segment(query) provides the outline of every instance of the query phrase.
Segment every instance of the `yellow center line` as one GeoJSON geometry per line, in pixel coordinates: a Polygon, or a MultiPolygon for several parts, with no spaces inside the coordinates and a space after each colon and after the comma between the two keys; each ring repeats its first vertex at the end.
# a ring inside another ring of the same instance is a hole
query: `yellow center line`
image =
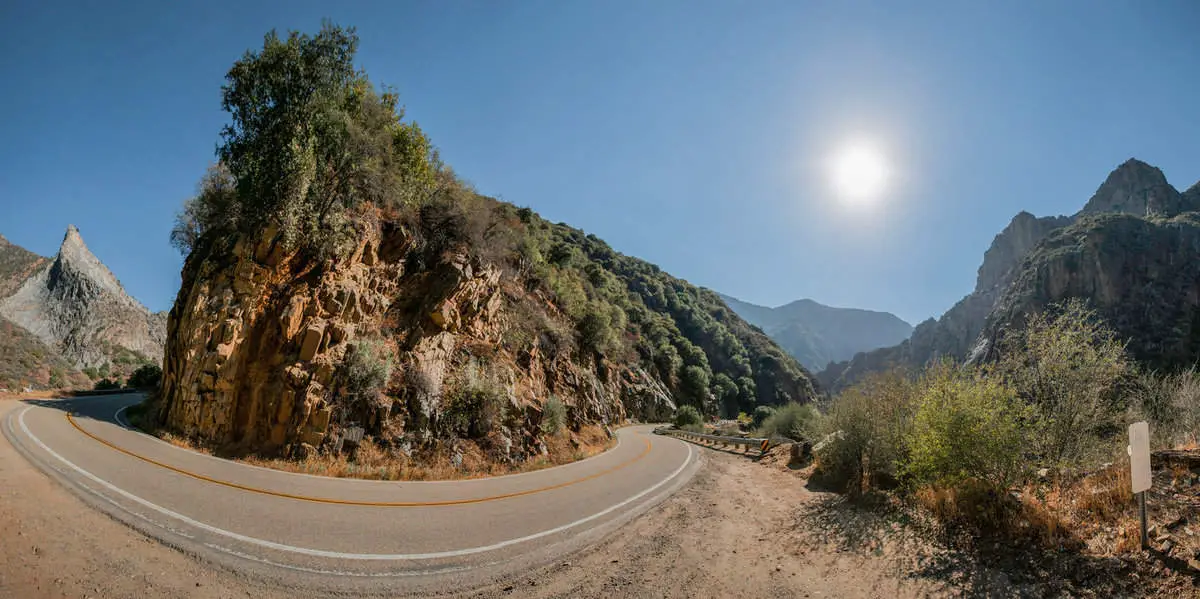
{"type": "Polygon", "coordinates": [[[481,503],[530,495],[566,487],[604,476],[630,465],[644,458],[651,451],[651,441],[647,438],[645,448],[639,455],[632,459],[597,473],[574,480],[538,488],[484,497],[424,502],[386,502],[362,501],[314,497],[256,488],[195,473],[143,456],[116,445],[86,430],[77,423],[69,412],[65,415],[73,427],[88,437],[114,450],[151,464],[198,480],[258,494],[310,502],[341,505],[373,507],[440,507],[481,503]]]}

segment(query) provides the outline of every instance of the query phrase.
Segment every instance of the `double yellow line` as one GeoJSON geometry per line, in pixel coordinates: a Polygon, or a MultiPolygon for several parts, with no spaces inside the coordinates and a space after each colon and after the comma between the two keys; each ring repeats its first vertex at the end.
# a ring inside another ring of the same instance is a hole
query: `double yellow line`
{"type": "Polygon", "coordinates": [[[86,436],[112,449],[137,459],[182,475],[206,482],[253,493],[301,501],[327,504],[370,507],[404,508],[423,507],[439,507],[482,503],[530,495],[562,488],[598,478],[626,467],[644,458],[651,451],[651,440],[645,439],[646,447],[639,455],[632,459],[602,471],[574,480],[538,488],[484,497],[424,502],[391,502],[361,501],[307,496],[252,487],[191,472],[138,454],[116,445],[86,430],[77,423],[71,414],[67,413],[66,417],[73,427],[86,436]]]}

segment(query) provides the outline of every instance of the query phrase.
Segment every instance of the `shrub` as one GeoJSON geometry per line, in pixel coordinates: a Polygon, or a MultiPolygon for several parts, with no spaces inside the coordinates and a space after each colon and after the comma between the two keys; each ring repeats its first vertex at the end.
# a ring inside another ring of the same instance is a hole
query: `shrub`
{"type": "Polygon", "coordinates": [[[551,395],[547,400],[543,408],[543,413],[541,429],[544,434],[551,435],[557,435],[563,430],[566,420],[566,407],[557,396],[551,395]]]}
{"type": "Polygon", "coordinates": [[[828,441],[818,454],[820,474],[836,485],[844,485],[847,491],[854,495],[878,485],[894,482],[898,474],[898,465],[904,456],[904,438],[910,427],[916,404],[917,383],[897,370],[870,375],[854,386],[845,390],[834,399],[827,414],[822,431],[829,435],[828,441]]]}
{"type": "Polygon", "coordinates": [[[130,375],[127,384],[130,387],[142,390],[151,390],[157,388],[161,381],[162,371],[159,366],[152,364],[147,364],[140,367],[130,375]]]}
{"type": "Polygon", "coordinates": [[[481,438],[487,436],[504,417],[503,405],[508,393],[493,372],[475,362],[471,362],[464,367],[453,388],[448,394],[449,401],[441,417],[441,423],[445,431],[455,436],[465,438],[481,438]]]}
{"type": "Polygon", "coordinates": [[[752,419],[752,423],[755,428],[761,428],[766,420],[771,416],[775,414],[775,408],[767,405],[762,405],[755,408],[752,419]]]}
{"type": "Polygon", "coordinates": [[[1095,313],[1079,300],[1071,300],[1029,317],[1024,329],[1002,340],[999,359],[993,368],[1022,399],[1037,407],[1038,433],[1033,440],[1038,453],[1048,467],[1058,469],[1090,466],[1111,457],[1112,440],[1120,429],[1120,417],[1123,411],[1121,393],[1123,385],[1133,376],[1133,367],[1115,333],[1101,322],[1095,313]]]}
{"type": "Polygon", "coordinates": [[[105,378],[95,383],[94,390],[100,391],[107,390],[116,390],[121,388],[120,382],[109,378],[105,378]]]}
{"type": "Polygon", "coordinates": [[[930,371],[923,381],[912,426],[907,432],[905,442],[907,456],[903,463],[903,470],[916,484],[955,488],[961,491],[980,486],[1003,492],[1021,477],[1026,461],[1027,435],[1021,424],[1029,419],[1029,412],[1013,392],[996,379],[985,379],[972,369],[943,366],[930,371]]]}
{"type": "Polygon", "coordinates": [[[811,440],[817,435],[820,413],[810,404],[801,404],[793,402],[773,411],[758,430],[758,435],[765,437],[784,437],[798,441],[811,440]]]}
{"type": "Polygon", "coordinates": [[[342,387],[346,395],[353,402],[376,400],[386,386],[393,370],[393,357],[380,340],[362,340],[351,346],[344,357],[339,373],[342,378],[342,387]]]}
{"type": "Polygon", "coordinates": [[[703,421],[702,417],[698,410],[693,406],[685,405],[678,408],[675,414],[674,422],[677,427],[684,429],[688,426],[701,426],[703,421]]]}
{"type": "Polygon", "coordinates": [[[1178,373],[1162,376],[1151,373],[1145,373],[1139,376],[1132,393],[1135,399],[1130,420],[1147,420],[1151,425],[1152,440],[1157,447],[1176,447],[1194,444],[1198,441],[1196,431],[1200,429],[1200,379],[1193,368],[1178,373]]]}

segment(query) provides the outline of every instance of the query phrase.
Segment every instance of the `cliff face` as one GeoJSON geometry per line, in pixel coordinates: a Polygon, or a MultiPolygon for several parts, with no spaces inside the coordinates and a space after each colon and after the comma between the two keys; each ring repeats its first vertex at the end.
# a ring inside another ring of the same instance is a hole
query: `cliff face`
{"type": "MultiPolygon", "coordinates": [[[[834,390],[853,383],[868,373],[894,367],[916,369],[944,355],[957,360],[979,359],[987,355],[998,332],[1025,312],[1068,297],[1092,298],[1104,305],[1112,299],[1115,287],[1098,284],[1094,276],[1123,281],[1119,285],[1142,280],[1135,274],[1102,267],[1076,278],[1068,273],[1068,265],[1086,258],[1079,252],[1065,262],[1047,261],[1046,247],[1053,243],[1061,255],[1072,234],[1108,239],[1109,251],[1118,252],[1126,242],[1136,245],[1161,234],[1152,234],[1130,224],[1118,230],[1109,225],[1097,229],[1096,215],[1122,214],[1160,219],[1200,209],[1200,187],[1181,194],[1172,187],[1159,169],[1132,158],[1114,169],[1080,212],[1073,216],[1037,217],[1021,211],[992,242],[979,269],[975,290],[957,303],[940,318],[919,324],[908,341],[899,345],[861,354],[846,362],[832,364],[817,376],[823,385],[834,390]],[[1029,272],[1033,255],[1038,262],[1036,274],[1029,272]]],[[[1183,260],[1162,247],[1145,248],[1152,253],[1148,260],[1183,260]]],[[[1148,321],[1124,330],[1148,332],[1148,321]]],[[[1106,264],[1116,268],[1113,258],[1105,256],[1106,264]]],[[[1115,311],[1109,314],[1115,318],[1128,318],[1115,311]]],[[[1150,285],[1162,292],[1163,284],[1150,285]]]]}
{"type": "Polygon", "coordinates": [[[165,332],[165,315],[152,313],[126,293],[115,277],[88,249],[76,228],[70,225],[55,259],[30,263],[32,271],[9,296],[0,300],[0,316],[27,330],[79,367],[99,366],[110,362],[125,352],[132,352],[129,358],[136,361],[161,361],[165,332]]]}
{"type": "Polygon", "coordinates": [[[502,391],[501,424],[491,432],[491,445],[511,457],[537,451],[536,427],[548,396],[561,397],[573,422],[617,423],[629,417],[651,420],[666,418],[676,408],[663,384],[640,368],[600,360],[585,368],[568,358],[545,333],[524,351],[514,351],[505,338],[520,326],[511,307],[516,300],[548,301],[529,297],[497,268],[460,252],[427,267],[408,265],[412,239],[399,227],[366,235],[349,259],[326,263],[285,251],[270,234],[257,243],[241,238],[230,251],[195,252],[187,261],[181,290],[169,318],[161,414],[167,426],[189,435],[249,451],[295,450],[304,445],[317,447],[346,426],[358,425],[384,441],[430,435],[455,416],[457,393],[469,379],[488,378],[502,391]],[[381,333],[399,362],[389,382],[389,393],[365,402],[345,402],[341,367],[350,348],[381,333]]]}
{"type": "Polygon", "coordinates": [[[853,384],[869,373],[895,368],[916,369],[943,356],[962,360],[973,350],[978,336],[1000,296],[1011,280],[1021,261],[1032,248],[1050,233],[1072,222],[1073,218],[1064,216],[1036,217],[1027,212],[1020,212],[993,240],[978,271],[975,290],[958,302],[938,319],[929,319],[917,325],[909,339],[895,346],[857,354],[848,361],[831,364],[817,376],[824,387],[834,390],[853,384]]]}
{"type": "Polygon", "coordinates": [[[1159,368],[1191,365],[1200,354],[1200,214],[1188,213],[1169,219],[1149,219],[1128,215],[1106,214],[1086,217],[1054,234],[1031,253],[989,317],[972,359],[985,360],[1007,330],[1022,326],[1027,315],[1069,298],[1085,298],[1128,344],[1128,350],[1137,359],[1159,368]]]}

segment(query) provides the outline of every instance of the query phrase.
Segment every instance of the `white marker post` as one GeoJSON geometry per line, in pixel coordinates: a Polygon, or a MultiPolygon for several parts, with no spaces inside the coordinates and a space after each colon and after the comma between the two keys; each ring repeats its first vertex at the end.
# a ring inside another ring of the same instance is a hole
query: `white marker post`
{"type": "Polygon", "coordinates": [[[1145,492],[1152,487],[1150,452],[1150,443],[1148,423],[1143,421],[1131,424],[1128,429],[1130,442],[1128,448],[1131,461],[1131,472],[1132,492],[1138,495],[1140,518],[1141,545],[1144,549],[1149,547],[1147,527],[1146,499],[1145,492]]]}

